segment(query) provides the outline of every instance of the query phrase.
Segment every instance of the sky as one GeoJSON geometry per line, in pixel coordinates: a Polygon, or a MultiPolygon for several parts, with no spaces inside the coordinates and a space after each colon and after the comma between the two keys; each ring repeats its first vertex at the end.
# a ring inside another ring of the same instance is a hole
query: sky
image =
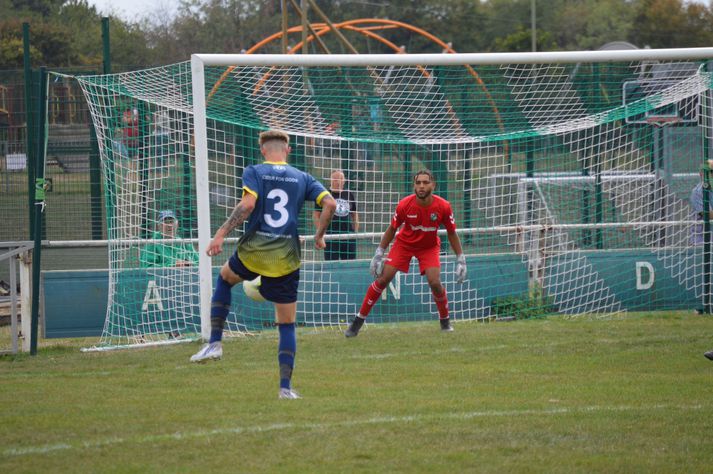
{"type": "Polygon", "coordinates": [[[88,3],[95,6],[100,13],[107,14],[113,13],[125,20],[134,20],[155,12],[159,10],[164,10],[173,13],[175,13],[179,4],[179,0],[88,0],[88,3]]]}

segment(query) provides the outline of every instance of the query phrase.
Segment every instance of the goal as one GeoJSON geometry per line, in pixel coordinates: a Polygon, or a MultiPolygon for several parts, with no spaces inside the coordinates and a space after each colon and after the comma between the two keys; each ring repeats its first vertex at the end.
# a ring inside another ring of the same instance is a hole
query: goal
{"type": "MultiPolygon", "coordinates": [[[[688,200],[711,149],[711,48],[542,53],[406,55],[193,55],[190,62],[113,75],[80,77],[100,142],[109,234],[110,297],[101,348],[172,343],[208,335],[212,284],[219,268],[235,247],[229,240],[222,255],[210,259],[202,250],[242,196],[240,176],[244,167],[262,161],[256,139],[260,131],[276,127],[291,134],[291,164],[314,175],[328,187],[333,170],[341,170],[356,201],[359,229],[327,236],[328,240],[355,240],[356,258],[331,261],[313,247],[313,205],[305,205],[300,230],[303,238],[298,324],[316,327],[343,327],[356,312],[371,280],[367,265],[399,199],[412,192],[412,173],[426,167],[436,175],[436,193],[452,202],[470,273],[464,285],[454,283],[455,260],[444,237],[441,276],[448,291],[452,318],[458,322],[548,315],[612,314],[622,311],[691,308],[710,299],[706,235],[688,200]]],[[[427,284],[413,261],[409,273],[398,275],[370,316],[369,323],[435,320],[438,315],[427,284]]],[[[228,323],[228,335],[248,334],[273,326],[272,306],[251,301],[236,287],[228,323]]]]}

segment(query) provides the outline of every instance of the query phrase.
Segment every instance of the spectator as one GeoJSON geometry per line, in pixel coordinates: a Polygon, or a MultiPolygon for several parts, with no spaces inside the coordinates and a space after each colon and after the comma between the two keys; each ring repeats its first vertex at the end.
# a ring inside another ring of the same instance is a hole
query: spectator
{"type": "MultiPolygon", "coordinates": [[[[691,192],[690,199],[690,204],[693,211],[693,218],[698,221],[703,221],[704,217],[704,192],[708,192],[708,201],[709,219],[713,219],[713,194],[703,186],[705,181],[704,170],[700,170],[700,180],[691,192]]],[[[692,226],[690,239],[693,246],[704,245],[704,225],[701,223],[692,226]]],[[[698,314],[703,314],[706,309],[699,307],[694,311],[698,314]]],[[[710,170],[713,166],[713,160],[708,160],[707,166],[710,170]]]]}
{"type": "MultiPolygon", "coordinates": [[[[336,211],[327,232],[329,234],[343,234],[359,232],[359,218],[356,208],[356,203],[352,192],[344,189],[345,176],[341,170],[334,170],[331,175],[330,192],[336,202],[336,211]]],[[[351,260],[356,258],[356,239],[350,239],[346,240],[326,240],[325,260],[351,260]]],[[[313,216],[315,226],[317,226],[321,215],[321,211],[315,210],[313,216]]]]}
{"type": "Polygon", "coordinates": [[[121,126],[115,131],[114,149],[122,158],[126,159],[134,157],[137,153],[138,149],[139,127],[138,110],[128,108],[122,113],[121,120],[121,126]]]}
{"type": "MultiPolygon", "coordinates": [[[[190,243],[173,242],[163,243],[158,242],[145,245],[141,250],[140,255],[140,265],[145,268],[170,267],[185,267],[197,265],[199,256],[197,252],[190,243]]],[[[158,225],[159,231],[153,233],[152,240],[170,239],[172,240],[177,238],[179,224],[175,214],[172,210],[164,210],[159,213],[158,225]]]]}
{"type": "MultiPolygon", "coordinates": [[[[704,203],[703,194],[705,190],[703,186],[704,182],[704,173],[702,169],[700,173],[701,179],[693,189],[690,196],[690,202],[693,212],[695,220],[703,221],[704,216],[703,212],[704,208],[704,203]]],[[[704,243],[703,227],[703,223],[693,226],[691,234],[691,243],[694,245],[700,245],[704,243]]],[[[708,190],[709,219],[713,219],[713,194],[708,190]]],[[[713,160],[708,160],[707,164],[709,168],[713,168],[713,160]]]]}

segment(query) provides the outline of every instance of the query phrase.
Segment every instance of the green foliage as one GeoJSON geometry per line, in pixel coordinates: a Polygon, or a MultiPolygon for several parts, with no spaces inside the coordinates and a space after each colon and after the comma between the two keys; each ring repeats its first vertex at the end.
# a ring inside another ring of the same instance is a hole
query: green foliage
{"type": "Polygon", "coordinates": [[[618,0],[586,0],[574,2],[559,2],[560,6],[550,15],[545,16],[539,26],[553,34],[555,43],[563,50],[588,49],[596,49],[609,42],[629,39],[634,14],[634,10],[629,2],[618,0]]]}
{"type": "MultiPolygon", "coordinates": [[[[74,47],[71,29],[59,22],[37,22],[31,29],[31,54],[34,64],[53,67],[80,63],[80,58],[74,47]]],[[[0,69],[8,69],[19,68],[23,65],[22,19],[11,19],[0,22],[0,69]]]]}
{"type": "Polygon", "coordinates": [[[635,43],[644,46],[649,46],[653,48],[710,46],[713,42],[713,12],[711,8],[694,2],[684,2],[680,0],[638,0],[636,10],[636,15],[633,21],[632,38],[635,43]]]}
{"type": "MultiPolygon", "coordinates": [[[[72,66],[99,65],[102,57],[101,24],[101,16],[94,6],[90,6],[86,0],[17,2],[0,1],[0,13],[8,12],[8,15],[0,15],[0,69],[12,69],[19,68],[23,65],[22,40],[22,22],[29,22],[30,28],[31,58],[33,66],[64,67],[72,66]]],[[[138,24],[123,22],[115,18],[110,22],[110,36],[112,40],[112,53],[114,62],[140,66],[152,64],[156,59],[156,54],[146,43],[146,32],[140,28],[138,24]]]]}
{"type": "Polygon", "coordinates": [[[45,18],[49,17],[57,13],[62,4],[66,2],[66,0],[11,0],[10,2],[13,8],[17,11],[35,14],[45,18]]]}
{"type": "MultiPolygon", "coordinates": [[[[23,60],[23,43],[21,38],[11,37],[6,38],[0,38],[0,68],[19,68],[23,60]]],[[[30,54],[37,57],[40,53],[34,45],[31,45],[30,50],[30,54]]]]}
{"type": "MultiPolygon", "coordinates": [[[[497,38],[495,41],[495,49],[500,52],[524,52],[532,50],[532,46],[531,31],[520,27],[517,31],[503,38],[497,38]]],[[[552,36],[549,32],[544,32],[538,29],[536,32],[536,45],[538,51],[551,51],[557,49],[556,45],[552,36]]]]}
{"type": "Polygon", "coordinates": [[[499,318],[531,319],[542,318],[557,311],[552,298],[545,295],[541,287],[537,286],[529,292],[521,295],[512,295],[494,298],[491,304],[491,313],[499,318]]]}

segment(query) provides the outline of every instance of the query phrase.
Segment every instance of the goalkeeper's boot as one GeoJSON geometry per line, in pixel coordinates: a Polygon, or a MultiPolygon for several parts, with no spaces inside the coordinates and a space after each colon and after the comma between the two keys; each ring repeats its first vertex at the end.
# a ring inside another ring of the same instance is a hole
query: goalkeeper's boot
{"type": "Polygon", "coordinates": [[[347,329],[344,334],[346,338],[356,337],[358,334],[366,319],[356,316],[347,329]]]}
{"type": "Polygon", "coordinates": [[[220,341],[206,344],[200,350],[190,358],[190,362],[205,362],[211,360],[218,360],[222,358],[222,345],[220,341]]]}
{"type": "Polygon", "coordinates": [[[450,318],[439,319],[440,323],[441,331],[446,332],[450,332],[455,331],[453,327],[450,323],[450,318]]]}
{"type": "Polygon", "coordinates": [[[299,399],[303,398],[295,391],[290,389],[285,388],[281,388],[279,393],[278,396],[279,399],[299,399]]]}
{"type": "Polygon", "coordinates": [[[704,352],[704,356],[708,359],[713,361],[713,350],[712,350],[705,353],[704,352]]]}

